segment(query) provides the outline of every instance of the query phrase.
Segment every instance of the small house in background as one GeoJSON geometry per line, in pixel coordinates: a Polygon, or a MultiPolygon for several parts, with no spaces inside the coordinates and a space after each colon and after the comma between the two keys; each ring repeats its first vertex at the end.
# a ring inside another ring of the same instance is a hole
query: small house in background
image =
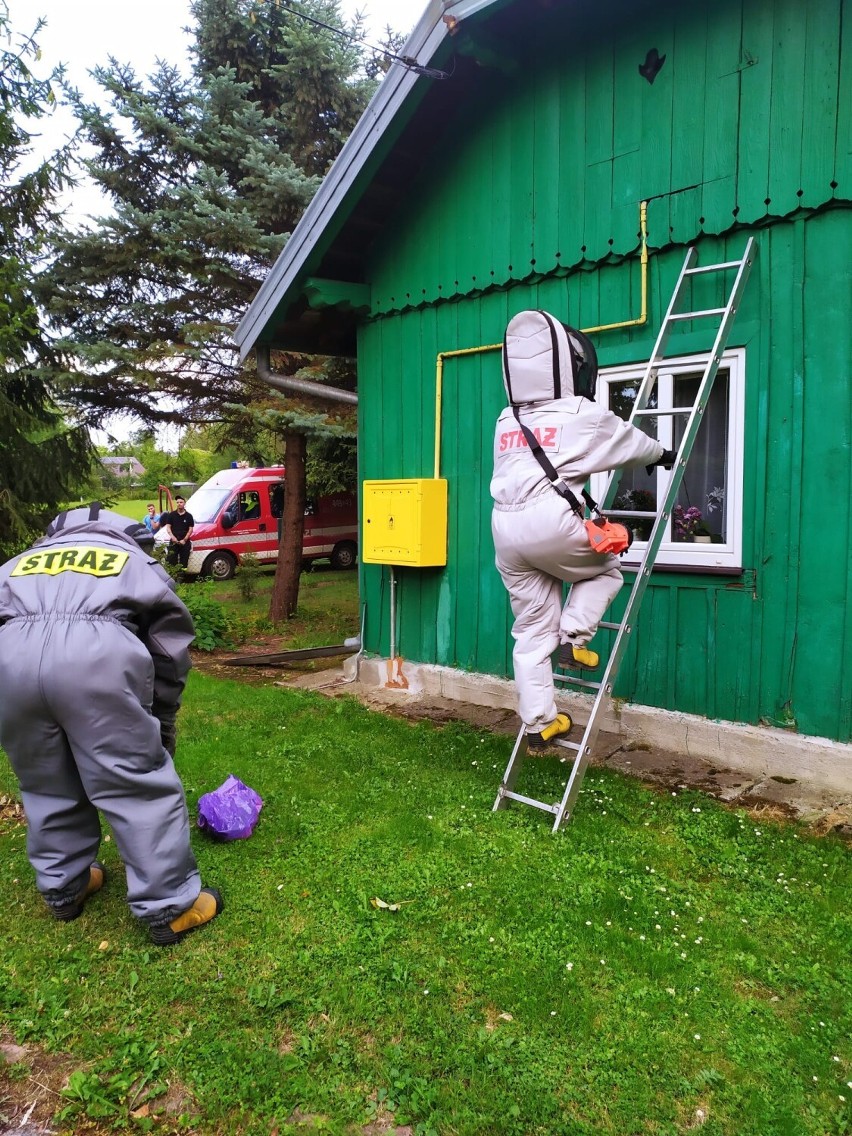
{"type": "Polygon", "coordinates": [[[137,482],[145,475],[146,469],[134,456],[107,456],[100,459],[105,470],[117,479],[125,480],[132,484],[137,482]]]}
{"type": "MultiPolygon", "coordinates": [[[[852,383],[850,373],[852,215],[852,21],[842,0],[455,0],[433,0],[373,99],[237,330],[241,353],[279,349],[358,357],[360,476],[367,481],[447,479],[446,564],[434,566],[361,565],[366,652],[404,657],[403,677],[470,697],[500,698],[511,672],[511,612],[494,563],[489,521],[493,423],[504,403],[499,348],[508,319],[524,308],[542,308],[591,334],[602,365],[597,397],[626,416],[689,245],[704,264],[737,259],[751,235],[758,253],[678,502],[691,519],[667,533],[615,694],[620,719],[653,739],[726,759],[750,747],[768,771],[798,776],[803,752],[816,754],[829,781],[848,784],[852,734],[852,383]]],[[[657,404],[663,411],[689,399],[710,345],[699,327],[690,323],[669,344],[670,361],[658,379],[657,404]]],[[[658,497],[663,471],[622,481],[622,492],[640,510],[658,497]]]]}

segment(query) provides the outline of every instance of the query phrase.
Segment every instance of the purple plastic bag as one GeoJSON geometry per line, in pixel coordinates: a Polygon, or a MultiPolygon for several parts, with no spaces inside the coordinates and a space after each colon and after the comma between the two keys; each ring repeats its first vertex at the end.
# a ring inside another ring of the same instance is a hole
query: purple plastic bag
{"type": "Polygon", "coordinates": [[[263,803],[260,795],[231,774],[218,789],[201,796],[198,802],[198,827],[218,840],[229,841],[248,838],[252,833],[257,822],[263,803]]]}

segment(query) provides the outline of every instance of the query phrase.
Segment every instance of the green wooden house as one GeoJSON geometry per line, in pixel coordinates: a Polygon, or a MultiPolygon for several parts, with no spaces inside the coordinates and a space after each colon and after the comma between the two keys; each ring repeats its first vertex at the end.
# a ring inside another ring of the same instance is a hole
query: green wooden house
{"type": "MultiPolygon", "coordinates": [[[[511,677],[511,614],[493,562],[489,496],[494,422],[504,403],[498,346],[509,318],[523,308],[541,308],[592,334],[602,367],[598,398],[624,414],[651,350],[688,245],[696,245],[700,264],[736,259],[752,234],[758,255],[681,491],[680,504],[702,512],[698,532],[671,532],[662,547],[616,694],[631,705],[835,742],[832,760],[849,770],[852,734],[852,377],[849,370],[852,308],[852,12],[843,0],[433,0],[403,50],[411,64],[393,66],[236,332],[242,353],[277,348],[357,356],[361,479],[446,478],[448,486],[447,565],[395,568],[396,627],[390,628],[390,572],[379,564],[360,566],[366,652],[479,676],[511,677]]],[[[690,324],[668,345],[671,358],[657,384],[660,408],[689,394],[709,346],[705,332],[690,324]]],[[[633,502],[657,495],[659,484],[642,473],[620,484],[633,502]]]]}

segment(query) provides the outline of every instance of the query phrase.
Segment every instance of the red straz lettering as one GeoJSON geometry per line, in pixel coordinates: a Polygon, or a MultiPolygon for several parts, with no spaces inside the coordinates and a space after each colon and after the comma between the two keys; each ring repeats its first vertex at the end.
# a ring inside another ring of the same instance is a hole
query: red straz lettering
{"type": "MultiPolygon", "coordinates": [[[[512,451],[525,450],[529,448],[526,438],[521,430],[510,430],[499,434],[498,453],[507,453],[512,451]]],[[[561,427],[548,427],[544,428],[536,427],[532,431],[543,450],[558,451],[560,447],[561,427]]]]}

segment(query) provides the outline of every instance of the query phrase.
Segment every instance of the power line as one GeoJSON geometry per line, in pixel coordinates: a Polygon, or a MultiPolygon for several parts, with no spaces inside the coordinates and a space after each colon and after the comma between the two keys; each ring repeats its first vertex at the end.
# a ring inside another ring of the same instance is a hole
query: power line
{"type": "Polygon", "coordinates": [[[329,31],[358,46],[366,47],[375,54],[381,55],[401,65],[423,77],[438,79],[445,79],[450,78],[452,73],[421,65],[412,56],[401,56],[381,47],[377,47],[342,30],[291,7],[288,3],[284,2],[283,7],[292,14],[316,26],[329,31]]]}

